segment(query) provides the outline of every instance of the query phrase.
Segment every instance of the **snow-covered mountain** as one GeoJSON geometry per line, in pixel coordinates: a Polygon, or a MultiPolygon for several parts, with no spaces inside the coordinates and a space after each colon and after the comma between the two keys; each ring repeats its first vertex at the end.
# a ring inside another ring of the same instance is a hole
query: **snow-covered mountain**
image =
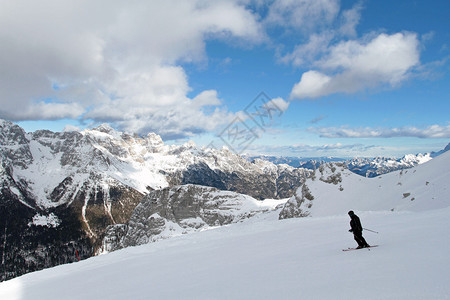
{"type": "Polygon", "coordinates": [[[292,157],[281,157],[261,155],[257,156],[244,156],[250,161],[257,159],[268,161],[277,164],[287,164],[294,167],[306,168],[313,170],[318,168],[323,164],[331,162],[343,162],[349,170],[357,174],[367,177],[374,177],[398,170],[407,169],[426,162],[450,150],[450,142],[445,148],[437,152],[412,154],[407,154],[400,158],[384,157],[362,158],[353,158],[321,157],[314,158],[292,157]]]}
{"type": "Polygon", "coordinates": [[[60,263],[68,262],[93,255],[101,246],[106,227],[110,225],[127,223],[134,209],[146,194],[152,191],[177,185],[196,184],[247,194],[257,199],[291,197],[310,171],[283,165],[276,165],[260,160],[251,163],[226,149],[199,149],[192,142],[179,146],[165,145],[158,135],[151,133],[144,137],[118,132],[106,124],[90,130],[57,133],[45,130],[27,133],[21,127],[8,121],[0,120],[0,216],[1,220],[0,229],[8,243],[1,250],[6,271],[1,274],[1,279],[10,278],[27,270],[34,270],[60,263]]]}
{"type": "Polygon", "coordinates": [[[410,154],[406,155],[401,158],[378,157],[372,158],[355,158],[345,161],[345,164],[348,169],[357,174],[367,177],[375,177],[384,174],[392,172],[398,170],[407,169],[419,165],[428,161],[434,157],[429,153],[424,154],[418,153],[420,154],[410,154]]]}
{"type": "Polygon", "coordinates": [[[197,183],[222,189],[243,192],[259,199],[270,198],[283,198],[294,191],[289,185],[305,175],[305,171],[284,165],[276,165],[260,160],[250,163],[227,149],[200,149],[190,142],[180,146],[165,145],[159,136],[153,133],[144,138],[115,131],[106,124],[91,130],[57,133],[43,130],[32,133],[25,133],[22,128],[10,122],[0,121],[0,153],[4,162],[12,164],[15,178],[23,179],[34,196],[35,203],[28,203],[43,208],[48,208],[72,203],[77,190],[63,191],[66,185],[81,187],[75,182],[83,182],[89,179],[97,181],[108,178],[144,194],[151,190],[163,188],[177,184],[197,183]],[[102,173],[103,178],[88,178],[102,173]]]}
{"type": "Polygon", "coordinates": [[[249,155],[247,154],[242,156],[251,161],[258,159],[271,162],[275,164],[286,164],[295,167],[300,167],[304,168],[313,169],[324,163],[331,162],[339,162],[347,159],[336,157],[303,157],[281,156],[259,155],[249,155]]]}
{"type": "Polygon", "coordinates": [[[405,210],[419,211],[429,209],[438,209],[450,206],[450,200],[448,196],[450,188],[450,152],[446,152],[428,162],[409,169],[397,171],[373,178],[368,178],[357,175],[345,168],[343,163],[330,163],[322,166],[316,170],[314,175],[305,182],[288,201],[280,214],[280,218],[288,218],[302,216],[320,216],[336,214],[342,214],[351,209],[367,211],[380,210],[388,210],[392,211],[405,210]]]}

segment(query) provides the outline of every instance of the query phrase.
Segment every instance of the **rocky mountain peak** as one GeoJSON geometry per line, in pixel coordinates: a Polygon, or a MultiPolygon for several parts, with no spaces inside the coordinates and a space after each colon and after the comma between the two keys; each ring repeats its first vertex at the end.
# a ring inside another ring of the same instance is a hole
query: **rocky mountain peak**
{"type": "Polygon", "coordinates": [[[26,136],[26,132],[19,126],[9,121],[1,120],[0,121],[0,145],[5,146],[23,145],[28,143],[28,140],[26,136]]]}
{"type": "Polygon", "coordinates": [[[105,123],[102,124],[92,129],[93,131],[97,131],[109,134],[111,133],[115,133],[116,132],[109,124],[105,123]]]}
{"type": "Polygon", "coordinates": [[[151,132],[152,133],[148,133],[146,139],[148,144],[154,147],[164,146],[164,143],[162,139],[158,134],[151,132]]]}
{"type": "Polygon", "coordinates": [[[0,155],[6,160],[10,161],[13,165],[25,168],[33,161],[33,157],[30,150],[29,144],[29,140],[25,131],[19,126],[11,122],[3,120],[0,120],[0,155]]]}

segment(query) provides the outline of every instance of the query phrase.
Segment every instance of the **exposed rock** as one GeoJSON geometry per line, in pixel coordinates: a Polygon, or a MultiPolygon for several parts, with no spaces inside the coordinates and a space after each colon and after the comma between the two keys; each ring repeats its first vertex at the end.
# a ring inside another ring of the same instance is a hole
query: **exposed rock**
{"type": "MultiPolygon", "coordinates": [[[[137,206],[127,224],[109,226],[102,246],[104,251],[112,251],[126,247],[139,245],[180,234],[184,234],[212,226],[220,226],[241,221],[251,217],[275,209],[277,203],[266,203],[262,201],[256,200],[249,196],[227,191],[221,191],[215,188],[195,185],[183,185],[151,192],[143,198],[142,202],[137,206]]],[[[281,205],[285,202],[280,200],[281,205]]]]}
{"type": "Polygon", "coordinates": [[[297,191],[295,195],[288,200],[281,211],[279,215],[279,219],[284,219],[300,217],[306,217],[310,215],[308,209],[311,208],[314,198],[306,184],[303,184],[301,188],[301,194],[297,191]]]}

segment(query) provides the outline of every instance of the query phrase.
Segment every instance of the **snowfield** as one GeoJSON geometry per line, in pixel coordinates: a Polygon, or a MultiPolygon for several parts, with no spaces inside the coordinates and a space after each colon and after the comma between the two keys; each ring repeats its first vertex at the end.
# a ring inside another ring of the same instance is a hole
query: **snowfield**
{"type": "MultiPolygon", "coordinates": [[[[345,214],[350,208],[361,211],[421,211],[450,207],[450,152],[446,152],[430,161],[410,169],[393,172],[372,178],[367,178],[357,175],[342,167],[326,165],[322,170],[315,170],[315,179],[309,178],[305,183],[311,200],[301,202],[300,208],[304,214],[315,217],[345,214]]],[[[295,196],[288,201],[295,204],[297,198],[301,198],[303,187],[299,187],[295,196]]]]}
{"type": "Polygon", "coordinates": [[[177,237],[141,246],[128,248],[68,265],[64,265],[25,275],[0,284],[0,299],[212,299],[450,299],[450,248],[448,220],[450,216],[450,208],[420,212],[386,212],[382,211],[356,212],[360,217],[364,227],[376,230],[379,234],[364,231],[364,235],[369,244],[380,244],[377,248],[343,252],[341,249],[357,245],[349,230],[349,219],[347,215],[291,219],[279,221],[276,214],[262,216],[251,221],[177,237]]]}
{"type": "MultiPolygon", "coordinates": [[[[0,283],[0,300],[73,299],[308,299],[450,299],[450,196],[450,150],[431,160],[408,170],[394,172],[374,178],[361,177],[336,164],[319,168],[283,207],[278,206],[280,200],[257,201],[247,196],[238,197],[238,201],[225,202],[226,213],[237,216],[246,211],[259,210],[263,212],[241,222],[183,235],[170,224],[164,234],[172,238],[134,247],[130,247],[81,261],[28,274],[0,283]],[[345,252],[341,250],[357,245],[348,231],[350,220],[346,212],[353,209],[361,219],[363,227],[379,232],[364,231],[364,236],[369,244],[380,247],[345,252]],[[282,211],[304,214],[309,217],[278,220],[282,211]]],[[[60,219],[36,214],[30,223],[41,226],[55,226],[60,219]]],[[[179,224],[201,224],[202,219],[193,215],[179,224]]],[[[215,165],[223,167],[229,161],[225,159],[215,165]]],[[[24,171],[40,170],[38,164],[24,171]]],[[[159,140],[149,139],[148,143],[159,145],[159,140]]],[[[187,160],[194,158],[190,154],[179,158],[187,160]]],[[[1,239],[4,249],[7,240],[1,239]]],[[[173,167],[177,167],[180,162],[173,162],[173,167]]],[[[118,178],[123,175],[118,167],[118,178]]],[[[175,152],[167,157],[176,158],[175,152]]],[[[105,136],[99,134],[96,138],[101,139],[105,136]]],[[[156,217],[155,213],[144,218],[156,217]]],[[[149,166],[141,165],[143,171],[149,166]]]]}

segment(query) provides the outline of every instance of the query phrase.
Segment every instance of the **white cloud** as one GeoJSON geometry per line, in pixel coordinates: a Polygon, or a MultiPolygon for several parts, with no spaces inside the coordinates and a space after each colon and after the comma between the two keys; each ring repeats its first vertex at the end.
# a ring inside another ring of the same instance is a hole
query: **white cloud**
{"type": "Polygon", "coordinates": [[[63,132],[74,132],[72,131],[80,132],[81,130],[82,129],[77,126],[71,125],[72,124],[68,124],[64,127],[63,132]]]}
{"type": "Polygon", "coordinates": [[[200,92],[194,100],[187,96],[190,91],[187,75],[179,65],[181,61],[201,61],[205,59],[205,42],[207,38],[232,39],[245,39],[247,43],[258,43],[265,37],[256,16],[242,5],[241,1],[162,0],[125,2],[121,1],[58,1],[54,0],[32,1],[15,0],[0,3],[0,18],[2,22],[0,29],[0,69],[0,117],[17,121],[66,118],[84,118],[99,122],[114,122],[125,129],[134,128],[138,133],[147,130],[163,130],[181,135],[212,128],[212,122],[226,123],[228,114],[214,91],[200,92]],[[216,106],[215,110],[206,111],[205,106],[216,106]],[[160,122],[165,117],[172,117],[172,121],[160,122]],[[171,128],[162,126],[176,126],[171,128]]]}
{"type": "Polygon", "coordinates": [[[5,107],[2,109],[0,109],[0,113],[2,118],[15,120],[18,116],[22,119],[28,119],[32,120],[37,119],[53,120],[57,120],[65,118],[76,118],[84,112],[84,108],[80,104],[76,103],[47,103],[43,101],[39,101],[30,104],[26,106],[21,106],[16,103],[11,103],[5,107]],[[14,111],[9,111],[6,107],[10,107],[13,106],[14,111]]]}
{"type": "Polygon", "coordinates": [[[143,133],[154,131],[161,135],[166,139],[180,138],[184,136],[191,136],[198,132],[213,130],[218,126],[229,122],[233,115],[221,107],[222,101],[218,98],[216,90],[207,90],[200,93],[191,99],[186,96],[190,89],[187,82],[186,74],[181,67],[171,66],[157,67],[148,72],[137,72],[120,78],[111,86],[110,91],[114,96],[106,98],[85,114],[85,118],[115,124],[125,131],[143,133]]]}
{"type": "Polygon", "coordinates": [[[320,34],[314,34],[310,35],[307,42],[303,44],[296,45],[293,51],[280,58],[280,61],[284,63],[291,63],[295,66],[309,65],[320,57],[326,52],[331,41],[333,37],[333,33],[328,31],[320,34]]]}
{"type": "Polygon", "coordinates": [[[264,105],[267,109],[277,110],[283,112],[287,110],[289,106],[290,102],[286,101],[280,97],[277,98],[274,98],[268,102],[264,105]]]}
{"type": "Polygon", "coordinates": [[[356,27],[359,23],[361,15],[361,11],[363,7],[360,1],[355,6],[348,10],[343,11],[341,17],[341,22],[340,26],[338,30],[338,33],[345,36],[356,36],[356,27]]]}
{"type": "Polygon", "coordinates": [[[376,128],[364,127],[360,128],[338,127],[329,127],[309,128],[309,131],[319,134],[321,137],[332,138],[380,138],[403,137],[430,138],[450,138],[450,125],[445,126],[439,125],[432,125],[425,128],[419,128],[411,126],[410,127],[390,128],[376,128]]]}
{"type": "Polygon", "coordinates": [[[216,106],[221,104],[221,101],[218,99],[217,95],[217,91],[213,90],[208,90],[202,92],[194,98],[193,99],[194,104],[201,107],[204,106],[216,106]]]}
{"type": "Polygon", "coordinates": [[[354,40],[342,42],[330,48],[328,54],[315,64],[323,71],[308,71],[303,74],[301,80],[292,89],[291,98],[299,99],[308,98],[314,98],[335,93],[352,93],[386,84],[390,86],[396,86],[407,78],[414,67],[419,65],[419,44],[416,33],[399,33],[388,35],[383,33],[373,37],[367,37],[361,41],[354,40]]]}
{"type": "MultiPolygon", "coordinates": [[[[299,29],[303,31],[304,38],[305,42],[296,45],[291,52],[281,56],[280,61],[284,63],[291,63],[295,66],[311,66],[321,57],[328,52],[330,44],[334,41],[344,38],[352,38],[356,36],[356,27],[359,23],[361,11],[363,7],[360,2],[356,3],[353,7],[347,10],[340,10],[339,1],[298,1],[294,2],[288,1],[292,6],[297,4],[296,10],[286,5],[287,14],[293,14],[297,9],[310,17],[315,15],[316,10],[316,17],[310,20],[306,18],[299,19],[309,23],[301,25],[299,29]],[[322,13],[328,17],[321,17],[317,15],[318,10],[317,8],[310,13],[310,7],[323,7],[322,13]]],[[[296,22],[300,22],[297,17],[290,21],[286,17],[284,26],[291,26],[295,27],[296,22]]]]}
{"type": "Polygon", "coordinates": [[[309,32],[329,24],[334,21],[339,11],[339,0],[274,0],[268,8],[268,13],[265,22],[269,24],[294,28],[294,29],[309,32]]]}
{"type": "Polygon", "coordinates": [[[327,89],[327,86],[332,79],[332,78],[328,76],[317,71],[309,71],[304,73],[303,72],[300,82],[294,85],[291,94],[291,98],[315,98],[323,95],[323,91],[327,89]]]}

